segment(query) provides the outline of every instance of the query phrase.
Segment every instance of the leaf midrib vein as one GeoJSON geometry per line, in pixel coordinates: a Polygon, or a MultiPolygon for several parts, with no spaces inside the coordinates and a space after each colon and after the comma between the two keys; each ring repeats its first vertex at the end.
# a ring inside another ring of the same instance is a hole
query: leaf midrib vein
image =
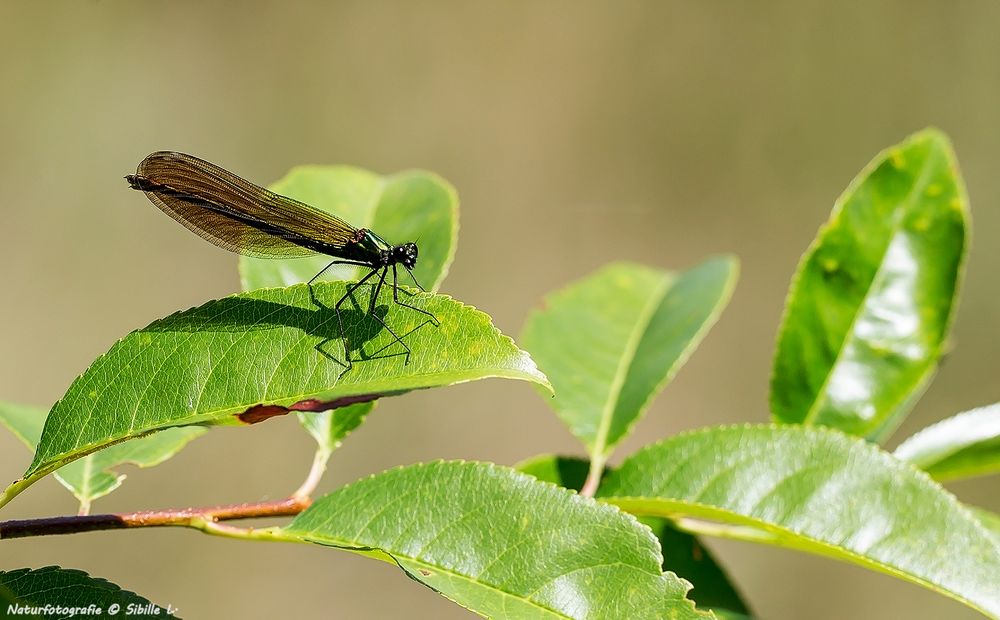
{"type": "Polygon", "coordinates": [[[663,300],[668,289],[668,279],[659,273],[660,282],[640,313],[633,329],[630,333],[618,365],[612,380],[607,398],[602,409],[600,423],[591,454],[592,458],[602,458],[606,450],[606,446],[612,418],[618,403],[619,397],[629,371],[635,359],[635,354],[656,309],[663,300]]]}
{"type": "Polygon", "coordinates": [[[937,160],[936,152],[931,150],[924,162],[923,167],[908,195],[904,198],[894,217],[890,239],[882,253],[879,267],[872,279],[854,315],[833,361],[802,422],[803,426],[813,424],[821,409],[820,404],[826,400],[824,394],[835,371],[838,367],[846,349],[855,340],[854,335],[855,328],[860,318],[864,315],[867,302],[880,279],[886,264],[885,256],[893,242],[897,237],[902,226],[902,222],[912,206],[915,199],[929,183],[928,177],[933,169],[932,159],[937,160]]]}

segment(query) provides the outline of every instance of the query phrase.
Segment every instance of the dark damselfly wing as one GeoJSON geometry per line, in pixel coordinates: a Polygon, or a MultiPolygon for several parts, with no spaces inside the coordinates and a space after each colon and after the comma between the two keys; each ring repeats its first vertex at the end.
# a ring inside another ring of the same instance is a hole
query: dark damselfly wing
{"type": "Polygon", "coordinates": [[[251,183],[224,169],[194,156],[176,152],[162,151],[150,154],[139,164],[134,177],[127,177],[132,186],[143,191],[154,204],[177,221],[203,238],[218,246],[237,253],[260,258],[281,258],[312,255],[318,252],[328,253],[331,248],[342,248],[354,239],[357,231],[353,226],[330,214],[293,199],[275,193],[251,183]]]}

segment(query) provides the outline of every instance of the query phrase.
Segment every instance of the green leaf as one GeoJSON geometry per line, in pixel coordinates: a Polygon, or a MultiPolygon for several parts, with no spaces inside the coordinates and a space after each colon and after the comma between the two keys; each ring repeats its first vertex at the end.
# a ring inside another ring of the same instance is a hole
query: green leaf
{"type": "Polygon", "coordinates": [[[585,459],[573,457],[566,457],[548,454],[541,454],[515,464],[513,468],[544,482],[548,482],[578,492],[584,484],[589,468],[589,463],[585,459]]]}
{"type": "Polygon", "coordinates": [[[167,429],[161,433],[114,445],[89,455],[71,463],[57,471],[56,477],[86,508],[94,500],[108,494],[119,487],[127,476],[114,471],[115,467],[128,463],[143,467],[150,467],[160,464],[176,454],[189,442],[206,432],[205,428],[191,427],[167,429]]]}
{"type": "Polygon", "coordinates": [[[959,414],[928,427],[907,439],[895,450],[894,455],[926,471],[937,480],[951,480],[1000,472],[1000,403],[959,414]]]}
{"type": "Polygon", "coordinates": [[[161,607],[138,595],[100,578],[92,577],[79,570],[51,566],[38,569],[20,569],[0,572],[0,608],[11,617],[38,618],[101,617],[155,616],[168,617],[178,617],[167,607],[161,607]],[[78,608],[59,610],[58,608],[78,608]]]}
{"type": "MultiPolygon", "coordinates": [[[[727,617],[738,615],[749,616],[751,612],[728,576],[709,551],[695,536],[677,529],[666,519],[651,517],[643,517],[638,520],[650,528],[659,541],[664,556],[662,565],[663,571],[671,571],[694,585],[687,595],[701,609],[711,610],[717,614],[721,612],[727,617]]],[[[540,455],[515,465],[517,469],[540,480],[578,491],[584,484],[589,468],[588,462],[583,459],[550,455],[540,455]]]]}
{"type": "Polygon", "coordinates": [[[374,402],[354,404],[328,411],[316,412],[298,412],[297,416],[301,424],[316,441],[321,451],[327,455],[340,447],[342,440],[361,424],[374,406],[374,402]]]}
{"type": "Polygon", "coordinates": [[[435,326],[420,313],[392,304],[391,292],[383,289],[378,312],[414,351],[407,365],[404,347],[367,313],[367,296],[358,291],[358,307],[343,311],[346,332],[351,336],[353,367],[347,371],[333,303],[344,294],[344,282],[314,284],[312,288],[300,284],[286,289],[264,289],[225,298],[160,320],[123,338],[76,380],[50,413],[33,462],[22,480],[14,483],[0,498],[1,506],[32,481],[74,459],[116,442],[172,427],[196,425],[248,424],[293,411],[318,411],[420,389],[492,377],[514,378],[548,385],[528,355],[495,328],[485,314],[443,295],[405,293],[409,304],[435,314],[441,325],[435,326]]]}
{"type": "Polygon", "coordinates": [[[777,345],[771,384],[771,407],[775,421],[829,426],[857,435],[881,440],[895,428],[926,386],[937,367],[953,317],[967,244],[967,198],[948,138],[936,130],[925,130],[876,156],[836,202],[830,218],[804,256],[792,282],[777,345]]]}
{"type": "Polygon", "coordinates": [[[986,529],[993,539],[995,544],[1000,548],[1000,515],[987,510],[972,506],[966,506],[986,529]]]}
{"type": "MultiPolygon", "coordinates": [[[[411,171],[385,177],[357,168],[341,166],[304,166],[293,169],[282,179],[270,186],[272,191],[294,198],[333,214],[358,227],[371,228],[383,237],[397,242],[419,240],[420,254],[414,273],[418,281],[429,290],[436,291],[446,275],[455,251],[457,239],[458,198],[453,186],[432,173],[411,171]]],[[[290,285],[309,280],[331,261],[329,256],[317,256],[284,260],[240,257],[240,271],[243,290],[290,285]]],[[[298,413],[299,420],[317,441],[322,452],[328,456],[352,430],[362,423],[375,403],[362,403],[330,411],[298,413]]],[[[365,270],[355,266],[337,265],[323,273],[326,280],[356,280],[365,275],[365,270]]]]}
{"type": "MultiPolygon", "coordinates": [[[[175,455],[190,441],[206,431],[198,427],[169,429],[158,434],[115,445],[68,464],[55,473],[56,479],[77,498],[85,509],[94,500],[110,493],[121,485],[127,475],[117,473],[114,469],[124,464],[133,464],[143,468],[160,464],[175,455]]],[[[0,422],[9,428],[31,451],[35,450],[48,412],[44,408],[0,402],[0,422]]]]}
{"type": "MultiPolygon", "coordinates": [[[[362,169],[340,166],[304,166],[294,168],[282,179],[270,186],[272,190],[338,216],[355,227],[371,229],[391,243],[418,241],[419,255],[414,274],[418,282],[430,291],[436,290],[446,275],[456,248],[458,221],[458,199],[454,188],[446,181],[434,174],[422,171],[409,171],[383,177],[362,169]]],[[[321,256],[280,260],[239,257],[243,290],[287,286],[309,280],[331,261],[331,257],[321,256]]],[[[364,268],[340,265],[323,272],[326,280],[358,280],[367,272],[364,268]]]]}
{"type": "Polygon", "coordinates": [[[31,450],[34,450],[41,432],[48,412],[43,408],[35,406],[11,403],[0,401],[0,422],[6,427],[24,444],[31,450]]]}
{"type": "Polygon", "coordinates": [[[639,451],[610,474],[601,489],[601,498],[635,514],[674,518],[684,529],[793,548],[858,564],[920,585],[951,597],[995,618],[1000,617],[1000,590],[996,589],[1000,566],[1000,552],[982,525],[950,494],[924,474],[862,440],[820,428],[777,426],[745,426],[708,429],[682,434],[639,451]],[[705,519],[731,525],[710,524],[705,519]]]}
{"type": "Polygon", "coordinates": [[[678,275],[630,263],[615,263],[548,297],[542,309],[534,312],[527,321],[521,340],[553,384],[557,396],[549,402],[577,438],[584,443],[593,460],[603,462],[643,414],[654,396],[670,381],[717,318],[728,301],[737,276],[737,261],[731,257],[714,258],[678,275]]]}
{"type": "Polygon", "coordinates": [[[310,542],[347,549],[396,563],[407,575],[476,613],[492,618],[704,618],[684,596],[689,584],[660,570],[661,557],[656,539],[630,515],[512,470],[485,463],[439,462],[405,467],[375,475],[338,490],[318,500],[282,531],[310,542]]]}
{"type": "Polygon", "coordinates": [[[663,569],[669,570],[693,584],[687,596],[701,609],[711,610],[721,618],[751,618],[752,614],[742,596],[723,567],[709,550],[701,542],[697,536],[677,529],[670,520],[656,517],[643,517],[638,520],[650,528],[659,541],[664,554],[663,569]]]}

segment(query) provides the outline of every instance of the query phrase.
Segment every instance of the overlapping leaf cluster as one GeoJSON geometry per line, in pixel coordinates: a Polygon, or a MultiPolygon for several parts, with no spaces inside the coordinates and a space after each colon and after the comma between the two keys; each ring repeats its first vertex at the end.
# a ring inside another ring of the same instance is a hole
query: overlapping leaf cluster
{"type": "MultiPolygon", "coordinates": [[[[497,331],[483,313],[436,293],[414,293],[408,302],[434,313],[442,325],[424,324],[421,315],[393,305],[387,290],[376,306],[415,352],[407,365],[395,340],[364,314],[364,289],[347,315],[352,350],[344,352],[332,306],[360,272],[337,272],[311,291],[300,284],[323,266],[321,262],[240,260],[246,292],[168,317],[122,339],[79,378],[47,416],[32,408],[0,406],[0,418],[37,452],[24,478],[3,493],[0,505],[53,470],[85,506],[122,482],[113,468],[127,462],[150,466],[170,457],[207,426],[243,424],[294,411],[317,443],[317,462],[322,463],[370,413],[376,398],[488,377],[533,381],[586,452],[586,458],[542,455],[512,469],[484,463],[446,462],[413,465],[373,475],[319,499],[287,526],[269,531],[270,539],[308,542],[392,562],[409,576],[474,612],[493,618],[647,618],[750,617],[751,608],[698,536],[718,535],[805,551],[857,564],[919,584],[1000,619],[1000,517],[962,504],[937,482],[1000,470],[1000,409],[995,405],[947,419],[905,441],[892,455],[878,447],[910,410],[932,377],[946,345],[966,256],[969,221],[967,200],[951,147],[942,133],[927,129],[878,155],[850,184],[803,258],[791,286],[774,359],[770,398],[773,423],[692,430],[647,446],[610,469],[607,462],[715,323],[734,289],[738,269],[733,257],[715,257],[680,273],[617,262],[553,294],[528,319],[521,339],[530,356],[497,331]],[[346,373],[345,353],[356,363],[346,373]]],[[[294,170],[274,189],[374,229],[391,241],[422,240],[417,276],[432,291],[441,284],[455,250],[458,204],[451,186],[433,175],[414,171],[384,178],[359,169],[308,167],[294,170]]]]}
{"type": "MultiPolygon", "coordinates": [[[[892,455],[863,439],[884,440],[908,412],[932,378],[946,345],[966,254],[969,223],[967,201],[955,158],[945,135],[928,129],[879,154],[848,187],[803,258],[792,283],[778,339],[771,384],[772,424],[709,428],[672,437],[637,452],[604,477],[607,457],[679,364],[700,335],[699,324],[707,326],[728,293],[720,278],[725,262],[713,261],[679,276],[630,265],[611,266],[551,296],[529,321],[522,340],[557,390],[553,409],[587,448],[588,462],[546,455],[521,465],[530,474],[589,492],[638,516],[665,519],[683,530],[794,548],[862,565],[928,587],[994,617],[1000,617],[1000,551],[993,542],[1000,518],[981,510],[971,511],[914,465],[942,480],[1000,470],[1000,411],[994,406],[956,416],[909,439],[892,455]],[[685,281],[691,284],[669,309],[663,306],[685,281]]],[[[665,567],[693,581],[692,599],[722,615],[750,613],[723,572],[675,564],[669,544],[681,551],[697,539],[676,539],[664,547],[665,567]]]]}

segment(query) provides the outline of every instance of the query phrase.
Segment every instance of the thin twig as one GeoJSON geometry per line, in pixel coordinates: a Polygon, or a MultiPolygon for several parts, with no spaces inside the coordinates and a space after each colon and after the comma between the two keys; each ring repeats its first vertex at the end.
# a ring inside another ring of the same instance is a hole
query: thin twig
{"type": "MultiPolygon", "coordinates": [[[[324,474],[331,451],[320,446],[317,450],[310,470],[304,482],[290,497],[279,501],[232,504],[222,506],[89,515],[89,501],[81,502],[80,514],[72,516],[0,521],[0,539],[79,533],[83,532],[146,527],[189,527],[210,534],[244,539],[271,540],[286,539],[271,529],[240,528],[219,524],[220,521],[243,519],[292,516],[298,515],[312,504],[311,496],[324,474]]],[[[3,499],[7,501],[29,485],[33,480],[17,482],[3,492],[3,499]]]]}
{"type": "Polygon", "coordinates": [[[5,521],[0,523],[0,539],[76,533],[82,532],[145,527],[161,527],[172,526],[189,527],[207,531],[206,523],[239,519],[291,516],[299,514],[312,503],[309,497],[291,497],[280,501],[233,504],[209,507],[78,516],[69,516],[5,521]]]}

